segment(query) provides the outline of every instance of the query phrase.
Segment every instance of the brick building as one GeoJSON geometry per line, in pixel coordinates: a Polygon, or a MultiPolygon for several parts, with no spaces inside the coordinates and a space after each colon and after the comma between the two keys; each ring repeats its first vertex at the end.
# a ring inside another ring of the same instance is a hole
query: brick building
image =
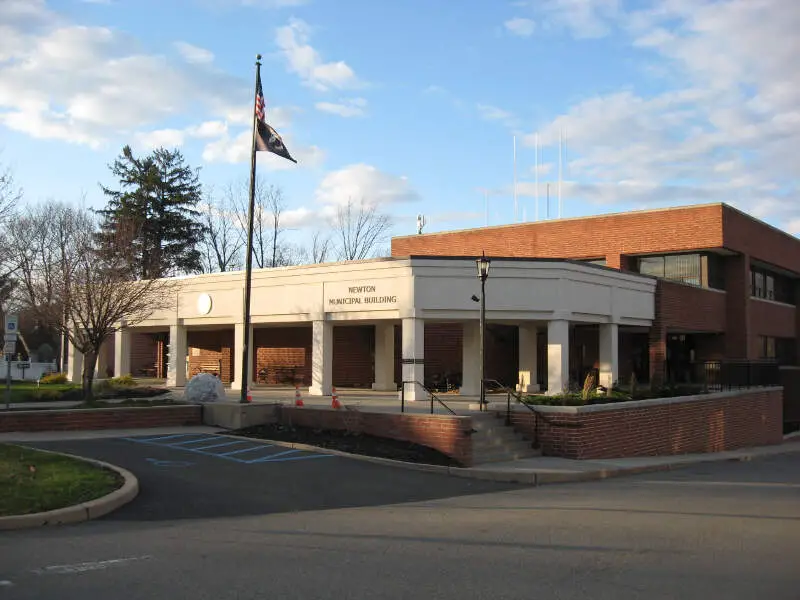
{"type": "MultiPolygon", "coordinates": [[[[407,381],[406,398],[426,397],[416,382],[431,387],[458,388],[463,395],[477,396],[480,389],[480,349],[479,304],[473,300],[482,292],[473,257],[399,257],[318,265],[254,270],[251,309],[251,338],[247,385],[307,385],[311,395],[329,395],[333,386],[395,391],[407,381]]],[[[596,368],[600,381],[609,386],[630,370],[628,358],[638,340],[644,350],[654,318],[655,279],[576,261],[511,258],[493,258],[487,296],[487,378],[528,391],[543,389],[556,392],[583,376],[582,368],[596,368]]],[[[240,390],[244,344],[243,301],[244,273],[235,271],[176,279],[175,301],[143,322],[121,329],[101,360],[116,373],[165,378],[168,385],[179,387],[199,371],[211,372],[240,390]]],[[[82,356],[72,347],[68,370],[73,379],[80,377],[82,356]]]]}
{"type": "MultiPolygon", "coordinates": [[[[633,363],[630,369],[640,377],[645,371],[652,382],[684,380],[692,376],[692,365],[705,360],[728,359],[774,359],[785,365],[799,365],[800,355],[800,240],[724,203],[500,226],[400,237],[392,239],[392,256],[476,256],[484,252],[489,256],[549,259],[571,259],[658,278],[654,301],[655,318],[645,338],[633,335],[621,340],[621,375],[627,359],[633,363]]],[[[572,335],[592,337],[593,332],[576,330],[572,335]]]]}

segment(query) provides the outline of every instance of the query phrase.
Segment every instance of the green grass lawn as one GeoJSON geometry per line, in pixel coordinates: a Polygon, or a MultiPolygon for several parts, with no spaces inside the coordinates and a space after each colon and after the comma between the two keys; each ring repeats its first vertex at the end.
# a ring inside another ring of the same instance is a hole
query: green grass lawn
{"type": "MultiPolygon", "coordinates": [[[[72,400],[81,400],[80,394],[76,390],[80,390],[80,386],[72,383],[58,384],[43,384],[39,387],[35,381],[19,381],[11,383],[11,403],[47,401],[55,401],[63,399],[72,400]]],[[[0,402],[5,403],[6,399],[6,391],[4,380],[0,385],[0,402]]]]}
{"type": "Polygon", "coordinates": [[[120,487],[124,481],[117,473],[71,458],[11,445],[0,444],[0,516],[28,514],[66,507],[103,496],[120,487]]]}

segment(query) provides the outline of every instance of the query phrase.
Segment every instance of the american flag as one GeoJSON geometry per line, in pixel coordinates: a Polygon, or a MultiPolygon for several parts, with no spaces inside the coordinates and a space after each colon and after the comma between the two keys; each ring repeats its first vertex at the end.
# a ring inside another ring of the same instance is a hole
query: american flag
{"type": "Polygon", "coordinates": [[[260,77],[260,73],[259,75],[257,85],[256,99],[255,104],[255,110],[256,116],[259,121],[265,121],[265,103],[260,77]]]}
{"type": "Polygon", "coordinates": [[[255,106],[256,126],[256,151],[267,151],[275,154],[293,162],[297,162],[290,154],[279,134],[266,122],[265,115],[265,103],[259,70],[257,73],[255,106]]]}

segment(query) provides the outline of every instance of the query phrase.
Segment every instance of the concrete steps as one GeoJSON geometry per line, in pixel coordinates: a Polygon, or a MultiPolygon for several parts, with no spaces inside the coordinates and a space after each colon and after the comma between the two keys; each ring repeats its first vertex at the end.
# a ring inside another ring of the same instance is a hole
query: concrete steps
{"type": "Polygon", "coordinates": [[[476,431],[472,438],[473,448],[473,465],[495,462],[501,462],[533,457],[541,455],[541,451],[532,447],[532,441],[525,438],[522,434],[515,432],[512,427],[506,426],[503,418],[497,418],[493,413],[477,416],[473,415],[473,427],[476,431]]]}

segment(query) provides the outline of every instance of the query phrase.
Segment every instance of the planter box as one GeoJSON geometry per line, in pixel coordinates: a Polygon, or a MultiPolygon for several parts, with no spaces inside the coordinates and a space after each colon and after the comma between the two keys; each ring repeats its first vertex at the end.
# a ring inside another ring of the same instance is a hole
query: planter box
{"type": "Polygon", "coordinates": [[[202,407],[194,405],[175,406],[139,407],[84,409],[60,409],[0,412],[0,433],[13,432],[55,431],[170,427],[202,424],[202,407]]]}
{"type": "Polygon", "coordinates": [[[540,443],[545,455],[577,459],[593,459],[717,452],[747,447],[782,443],[782,418],[783,390],[779,388],[759,388],[702,395],[572,407],[560,406],[535,406],[538,416],[521,406],[514,406],[512,421],[515,427],[540,443]]]}

